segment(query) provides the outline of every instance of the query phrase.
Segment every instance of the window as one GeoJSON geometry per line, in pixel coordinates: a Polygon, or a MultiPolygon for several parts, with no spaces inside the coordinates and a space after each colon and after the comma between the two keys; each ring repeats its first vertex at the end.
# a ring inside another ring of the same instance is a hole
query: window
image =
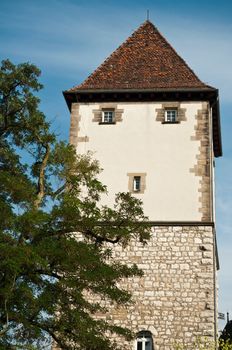
{"type": "Polygon", "coordinates": [[[134,176],[133,181],[133,189],[135,192],[139,192],[141,189],[141,176],[134,176]]]}
{"type": "Polygon", "coordinates": [[[175,109],[166,109],[165,112],[165,122],[173,123],[177,121],[177,110],[175,109]]]}
{"type": "Polygon", "coordinates": [[[127,173],[128,179],[128,191],[131,193],[140,195],[144,193],[146,188],[146,173],[138,172],[135,172],[131,173],[127,173]]]}
{"type": "Polygon", "coordinates": [[[94,109],[92,110],[93,114],[93,118],[92,121],[104,125],[111,124],[115,124],[119,122],[122,122],[122,118],[124,111],[123,109],[118,108],[119,106],[115,103],[110,103],[112,102],[108,103],[103,103],[98,105],[98,109],[94,109]]]}
{"type": "Polygon", "coordinates": [[[155,109],[156,113],[156,121],[158,121],[162,123],[163,124],[177,124],[187,120],[186,113],[187,112],[186,108],[182,108],[186,105],[180,103],[180,102],[171,101],[169,102],[163,102],[161,106],[161,108],[157,108],[155,109]]]}
{"type": "Polygon", "coordinates": [[[153,345],[151,333],[148,331],[142,331],[138,333],[136,341],[136,345],[135,350],[153,350],[153,345]]]}
{"type": "Polygon", "coordinates": [[[114,111],[112,110],[105,110],[104,112],[103,110],[102,118],[102,122],[105,123],[113,123],[114,121],[114,111]]]}

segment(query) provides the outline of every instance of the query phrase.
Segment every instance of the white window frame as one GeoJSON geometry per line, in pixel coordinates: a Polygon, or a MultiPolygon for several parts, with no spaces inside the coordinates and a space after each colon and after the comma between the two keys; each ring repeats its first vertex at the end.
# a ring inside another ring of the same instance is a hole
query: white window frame
{"type": "Polygon", "coordinates": [[[165,111],[165,122],[172,123],[178,122],[177,121],[177,109],[171,108],[167,109],[165,111]]]}
{"type": "Polygon", "coordinates": [[[140,337],[138,336],[135,343],[135,350],[139,349],[138,348],[138,343],[142,343],[142,350],[147,350],[146,348],[146,342],[149,342],[149,348],[148,350],[152,350],[152,340],[151,336],[147,337],[143,335],[144,336],[140,337]]]}
{"type": "Polygon", "coordinates": [[[141,176],[134,176],[133,179],[133,191],[136,192],[140,192],[141,190],[141,176]]]}
{"type": "Polygon", "coordinates": [[[108,123],[113,123],[114,121],[114,110],[103,110],[102,113],[102,122],[107,124],[108,123]]]}

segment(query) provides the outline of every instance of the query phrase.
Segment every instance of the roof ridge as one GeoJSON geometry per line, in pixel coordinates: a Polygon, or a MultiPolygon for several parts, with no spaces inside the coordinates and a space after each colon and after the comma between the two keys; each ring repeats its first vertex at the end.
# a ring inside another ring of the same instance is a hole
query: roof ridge
{"type": "Polygon", "coordinates": [[[122,89],[173,88],[204,88],[209,86],[200,80],[195,72],[190,68],[186,62],[177,52],[152,22],[146,20],[120,45],[81,83],[66,91],[73,92],[82,90],[103,89],[109,90],[122,89]]]}

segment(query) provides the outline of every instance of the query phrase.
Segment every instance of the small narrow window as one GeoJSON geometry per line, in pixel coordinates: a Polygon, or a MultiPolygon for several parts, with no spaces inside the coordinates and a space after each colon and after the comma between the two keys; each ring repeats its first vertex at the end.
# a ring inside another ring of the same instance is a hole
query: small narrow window
{"type": "Polygon", "coordinates": [[[174,123],[177,121],[177,110],[175,109],[168,109],[166,110],[165,111],[165,122],[174,123]]]}
{"type": "Polygon", "coordinates": [[[133,181],[133,189],[135,192],[139,192],[141,189],[141,176],[134,176],[133,181]]]}
{"type": "Polygon", "coordinates": [[[135,172],[133,173],[127,173],[128,178],[129,176],[128,183],[128,191],[131,193],[141,195],[139,194],[144,194],[146,187],[146,173],[139,172],[135,172]]]}
{"type": "Polygon", "coordinates": [[[114,121],[114,111],[112,110],[105,110],[104,112],[103,110],[102,121],[104,123],[113,123],[114,121]]]}
{"type": "Polygon", "coordinates": [[[151,333],[148,331],[142,331],[138,333],[136,341],[136,350],[153,350],[153,345],[151,333]]]}

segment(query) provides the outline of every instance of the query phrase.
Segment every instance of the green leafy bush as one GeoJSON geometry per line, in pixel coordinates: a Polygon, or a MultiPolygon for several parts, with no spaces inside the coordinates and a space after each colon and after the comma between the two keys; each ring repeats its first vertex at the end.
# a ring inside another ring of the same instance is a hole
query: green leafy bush
{"type": "Polygon", "coordinates": [[[215,349],[222,350],[232,350],[232,344],[228,339],[227,341],[221,340],[217,340],[219,341],[215,343],[215,342],[206,337],[205,338],[199,337],[190,345],[188,344],[175,344],[174,349],[175,350],[217,350],[215,349]]]}

